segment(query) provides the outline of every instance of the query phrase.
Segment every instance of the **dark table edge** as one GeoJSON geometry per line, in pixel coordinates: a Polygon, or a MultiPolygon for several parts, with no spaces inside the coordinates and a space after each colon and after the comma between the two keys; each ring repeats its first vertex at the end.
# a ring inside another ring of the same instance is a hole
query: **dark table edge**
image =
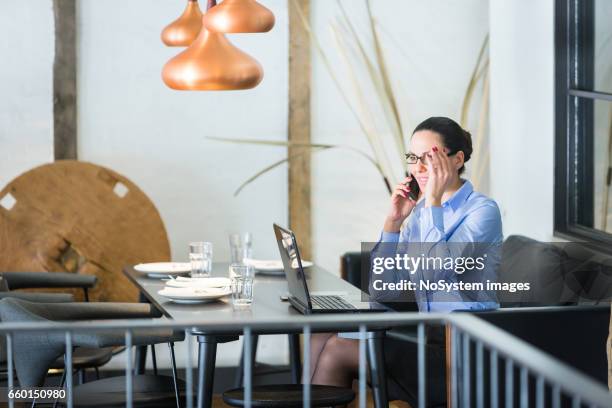
{"type": "Polygon", "coordinates": [[[172,320],[174,320],[165,310],[147,291],[143,291],[141,285],[138,283],[133,275],[137,272],[135,272],[132,266],[125,266],[122,270],[124,275],[129,279],[131,283],[135,286],[139,293],[139,296],[142,300],[143,296],[151,304],[161,313],[166,317],[172,320]]]}

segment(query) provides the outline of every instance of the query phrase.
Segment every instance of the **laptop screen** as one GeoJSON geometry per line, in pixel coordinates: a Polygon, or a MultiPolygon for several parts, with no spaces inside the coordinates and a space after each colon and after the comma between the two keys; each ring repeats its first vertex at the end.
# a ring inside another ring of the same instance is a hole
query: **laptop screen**
{"type": "Polygon", "coordinates": [[[294,234],[289,230],[285,229],[274,223],[274,229],[288,284],[289,293],[306,307],[311,308],[310,300],[297,244],[294,234]]]}

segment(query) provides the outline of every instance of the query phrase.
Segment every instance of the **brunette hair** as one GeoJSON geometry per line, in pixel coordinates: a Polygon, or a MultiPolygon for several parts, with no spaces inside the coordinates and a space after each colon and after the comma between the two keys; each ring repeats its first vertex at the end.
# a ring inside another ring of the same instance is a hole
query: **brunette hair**
{"type": "MultiPolygon", "coordinates": [[[[431,117],[420,123],[414,130],[412,134],[422,130],[428,130],[439,134],[445,147],[450,150],[451,155],[459,151],[463,151],[464,155],[464,162],[467,162],[470,158],[473,151],[471,134],[452,119],[445,117],[431,117]]],[[[458,171],[461,175],[465,170],[465,166],[462,166],[458,171]]]]}

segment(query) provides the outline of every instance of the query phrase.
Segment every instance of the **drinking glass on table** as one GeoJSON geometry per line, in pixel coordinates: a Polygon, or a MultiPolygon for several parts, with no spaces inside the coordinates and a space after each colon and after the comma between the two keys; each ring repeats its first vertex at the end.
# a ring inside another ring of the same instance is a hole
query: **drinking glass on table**
{"type": "Polygon", "coordinates": [[[191,278],[205,278],[210,277],[212,269],[212,265],[213,247],[211,242],[193,242],[189,244],[189,257],[191,265],[191,278]]]}
{"type": "Polygon", "coordinates": [[[253,298],[254,267],[235,263],[230,265],[231,288],[232,292],[232,304],[236,307],[248,307],[252,304],[253,298]]]}
{"type": "Polygon", "coordinates": [[[252,254],[252,235],[247,232],[245,233],[238,233],[230,234],[229,239],[230,244],[230,248],[231,264],[244,264],[245,259],[251,258],[252,254]]]}

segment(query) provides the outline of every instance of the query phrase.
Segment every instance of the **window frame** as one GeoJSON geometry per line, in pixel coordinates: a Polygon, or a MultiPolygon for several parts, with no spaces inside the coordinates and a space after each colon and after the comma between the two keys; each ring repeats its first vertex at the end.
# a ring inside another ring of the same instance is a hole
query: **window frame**
{"type": "Polygon", "coordinates": [[[594,0],[556,0],[555,7],[555,122],[554,219],[554,235],[574,241],[586,241],[594,244],[606,253],[612,253],[612,234],[593,228],[593,199],[594,195],[593,166],[593,105],[596,100],[612,101],[612,94],[594,91],[594,57],[593,53],[594,33],[594,0]]]}

